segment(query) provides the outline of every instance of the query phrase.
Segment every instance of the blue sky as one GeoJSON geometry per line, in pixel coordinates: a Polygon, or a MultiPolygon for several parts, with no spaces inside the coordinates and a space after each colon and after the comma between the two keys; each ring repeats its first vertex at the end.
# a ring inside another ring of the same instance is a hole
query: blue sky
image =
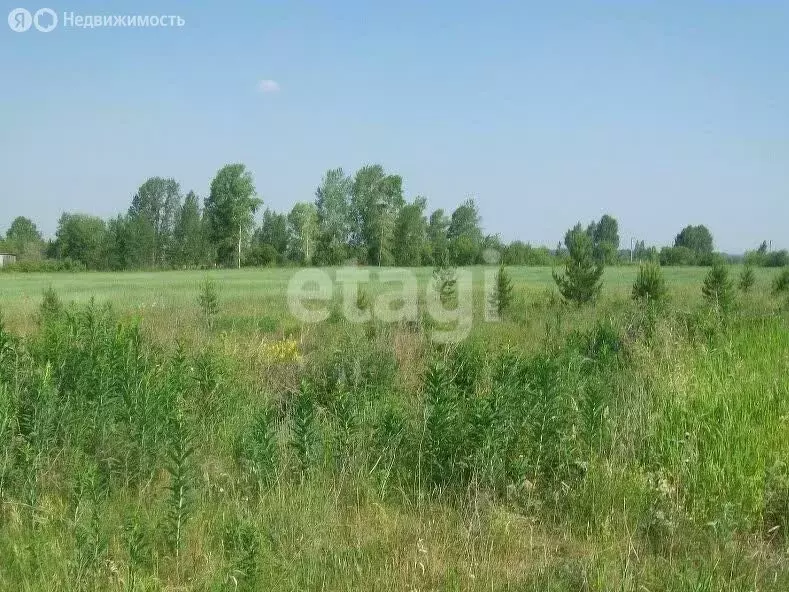
{"type": "MultiPolygon", "coordinates": [[[[228,162],[246,162],[266,205],[282,211],[297,201],[310,200],[325,169],[341,166],[350,173],[365,163],[378,162],[403,176],[407,196],[426,195],[431,208],[451,209],[470,195],[478,199],[486,231],[553,247],[569,226],[610,212],[619,219],[623,245],[632,237],[666,245],[686,223],[707,223],[720,250],[742,251],[770,238],[776,247],[789,247],[789,2],[450,2],[446,1],[226,2],[99,2],[49,0],[47,6],[62,14],[179,14],[187,23],[181,28],[57,29],[17,33],[0,23],[0,233],[17,214],[32,217],[47,236],[53,234],[61,211],[84,211],[107,217],[126,210],[136,188],[150,175],[171,176],[203,197],[216,170],[228,162]],[[265,80],[276,81],[265,92],[259,86],[265,80]]],[[[19,6],[34,11],[41,6],[4,1],[2,15],[19,6]]]]}

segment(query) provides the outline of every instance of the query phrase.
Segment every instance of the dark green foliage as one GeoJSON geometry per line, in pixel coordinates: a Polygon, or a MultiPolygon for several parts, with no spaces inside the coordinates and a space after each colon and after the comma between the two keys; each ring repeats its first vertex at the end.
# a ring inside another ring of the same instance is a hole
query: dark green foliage
{"type": "Polygon", "coordinates": [[[95,269],[103,266],[103,251],[106,229],[106,223],[100,218],[83,214],[64,213],[59,219],[54,248],[57,259],[69,258],[88,268],[95,269]]]}
{"type": "Polygon", "coordinates": [[[357,292],[357,298],[356,305],[359,310],[366,311],[371,309],[372,305],[372,298],[369,291],[363,286],[360,286],[357,292]]]}
{"type": "Polygon", "coordinates": [[[102,524],[101,513],[106,491],[95,463],[90,463],[77,475],[74,496],[75,502],[74,506],[75,526],[76,554],[73,566],[74,572],[74,580],[81,582],[87,582],[95,579],[108,550],[109,541],[102,524]]]}
{"type": "Polygon", "coordinates": [[[592,222],[586,230],[593,242],[594,253],[597,261],[606,265],[610,265],[615,263],[620,242],[618,227],[618,221],[610,215],[606,214],[601,217],[600,222],[592,222]]]}
{"type": "Polygon", "coordinates": [[[51,285],[43,292],[42,302],[39,307],[39,323],[45,323],[50,319],[59,315],[63,309],[63,304],[51,285]]]}
{"type": "Polygon", "coordinates": [[[510,308],[513,300],[513,287],[511,278],[504,265],[501,265],[496,275],[496,282],[490,300],[491,306],[496,310],[498,315],[501,316],[510,308]]]}
{"type": "Polygon", "coordinates": [[[789,469],[784,462],[778,462],[769,467],[765,476],[765,494],[763,517],[763,524],[764,534],[768,540],[786,543],[789,539],[789,469]]]}
{"type": "Polygon", "coordinates": [[[783,267],[789,265],[789,251],[785,250],[769,251],[768,243],[765,240],[756,251],[747,251],[745,254],[745,260],[746,264],[762,267],[783,267]]]}
{"type": "Polygon", "coordinates": [[[276,477],[278,454],[276,438],[276,422],[274,412],[269,408],[262,408],[254,417],[246,433],[237,444],[236,456],[243,469],[248,472],[259,489],[263,489],[273,483],[276,477]]]}
{"type": "Polygon", "coordinates": [[[167,511],[167,522],[165,528],[167,544],[170,551],[178,560],[184,541],[186,523],[191,512],[193,485],[193,475],[192,458],[194,451],[192,444],[193,437],[190,431],[183,413],[179,406],[170,424],[170,443],[168,453],[167,471],[171,480],[168,486],[169,495],[167,511]]]}
{"type": "Polygon", "coordinates": [[[659,257],[660,264],[664,266],[688,266],[697,264],[697,256],[692,250],[687,247],[681,246],[677,246],[673,247],[664,247],[660,250],[659,257]]]}
{"type": "Polygon", "coordinates": [[[698,262],[702,264],[702,259],[711,255],[714,247],[713,242],[713,238],[707,227],[703,225],[696,225],[698,226],[688,225],[675,237],[674,247],[684,247],[693,252],[698,262]]]}
{"type": "Polygon", "coordinates": [[[300,478],[305,479],[317,458],[317,452],[318,436],[316,422],[316,404],[314,392],[307,383],[303,382],[300,389],[295,395],[293,403],[291,430],[292,434],[291,445],[295,454],[300,478]]]}
{"type": "Polygon", "coordinates": [[[227,266],[235,264],[240,267],[244,242],[254,223],[254,214],[262,201],[255,196],[255,188],[251,173],[246,168],[244,164],[234,163],[222,167],[211,182],[209,196],[205,199],[203,215],[207,237],[211,243],[216,262],[227,266]]]}
{"type": "Polygon", "coordinates": [[[393,251],[396,265],[401,266],[419,266],[423,264],[429,250],[428,239],[428,224],[424,213],[427,203],[425,198],[416,198],[413,203],[402,206],[395,222],[393,251]]]}
{"type": "Polygon", "coordinates": [[[236,590],[253,591],[260,589],[257,584],[260,544],[259,533],[254,523],[248,520],[231,518],[225,526],[222,538],[224,552],[232,567],[236,590]]]}
{"type": "Polygon", "coordinates": [[[84,263],[67,258],[57,259],[32,260],[20,261],[0,267],[0,273],[13,273],[17,272],[24,273],[44,273],[67,272],[83,272],[87,269],[84,263]]]}
{"type": "Polygon", "coordinates": [[[733,284],[729,276],[729,272],[728,267],[719,263],[713,266],[706,276],[702,288],[702,294],[707,303],[722,312],[728,311],[731,307],[734,301],[733,284]]]}
{"type": "Polygon", "coordinates": [[[454,476],[457,449],[456,442],[460,435],[457,431],[457,401],[450,380],[448,370],[442,362],[432,362],[426,372],[424,382],[424,401],[423,456],[420,460],[420,479],[431,485],[439,485],[450,482],[454,476]]]}
{"type": "Polygon", "coordinates": [[[738,286],[740,290],[744,293],[749,293],[755,283],[755,274],[751,265],[746,264],[740,274],[739,279],[738,286]]]}
{"type": "Polygon", "coordinates": [[[173,238],[171,252],[172,263],[177,266],[191,268],[199,266],[205,259],[205,239],[203,235],[204,227],[197,196],[191,190],[185,197],[183,205],[176,213],[173,231],[173,238]]]}
{"type": "Polygon", "coordinates": [[[477,262],[481,249],[483,237],[481,227],[481,219],[476,201],[469,199],[464,202],[452,213],[447,232],[449,255],[452,264],[458,266],[472,265],[477,262]]]}
{"type": "Polygon", "coordinates": [[[668,296],[668,292],[662,270],[658,264],[652,263],[648,263],[640,266],[638,274],[632,289],[632,299],[650,303],[660,303],[666,300],[668,296]]]}
{"type": "Polygon", "coordinates": [[[604,271],[604,265],[595,261],[592,238],[579,225],[567,232],[565,243],[569,253],[569,258],[566,264],[564,275],[559,275],[555,270],[552,274],[560,292],[566,301],[572,302],[578,305],[584,305],[595,301],[599,295],[602,287],[601,279],[604,271]]]}
{"type": "Polygon", "coordinates": [[[784,267],[778,274],[773,281],[773,292],[777,295],[785,293],[789,290],[789,267],[784,267]]]}
{"type": "Polygon", "coordinates": [[[130,587],[133,589],[138,576],[138,572],[142,572],[150,567],[154,553],[149,533],[145,529],[146,525],[144,517],[136,513],[127,517],[123,525],[122,540],[129,559],[129,569],[130,587]]]}

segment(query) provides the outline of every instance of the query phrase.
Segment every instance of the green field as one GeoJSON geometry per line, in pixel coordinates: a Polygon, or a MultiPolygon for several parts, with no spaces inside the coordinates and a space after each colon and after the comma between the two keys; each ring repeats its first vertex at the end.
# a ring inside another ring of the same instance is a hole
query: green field
{"type": "MultiPolygon", "coordinates": [[[[52,286],[63,300],[85,303],[94,298],[99,302],[110,302],[122,312],[139,313],[142,317],[171,319],[168,324],[192,323],[198,310],[197,299],[201,284],[209,277],[216,282],[222,301],[222,314],[229,319],[235,317],[243,321],[264,315],[285,319],[287,312],[285,295],[288,281],[298,270],[290,268],[232,270],[102,273],[98,272],[41,274],[37,273],[0,275],[0,304],[9,324],[27,325],[32,318],[44,290],[52,286]]],[[[698,301],[702,281],[707,270],[700,267],[677,267],[665,269],[666,281],[679,304],[698,301]]],[[[555,289],[550,268],[532,267],[510,267],[516,289],[524,299],[538,299],[555,289]]],[[[606,270],[603,296],[613,299],[628,298],[638,267],[615,267],[606,270]]],[[[757,281],[765,292],[774,273],[765,269],[756,269],[757,281]]],[[[432,268],[414,268],[422,289],[430,280],[432,268]]],[[[479,288],[483,278],[484,267],[468,268],[474,274],[475,288],[479,288]]],[[[374,279],[377,268],[361,268],[369,271],[374,279]]],[[[327,273],[336,274],[336,268],[327,268],[327,273]]]]}
{"type": "MultiPolygon", "coordinates": [[[[757,269],[757,283],[749,294],[735,293],[734,308],[723,311],[701,298],[704,268],[666,268],[669,300],[663,307],[638,304],[629,298],[637,268],[607,269],[599,303],[582,308],[561,303],[548,268],[512,268],[515,301],[499,322],[483,322],[485,268],[473,268],[474,322],[470,337],[452,346],[431,343],[429,318],[416,323],[349,322],[336,313],[318,325],[302,324],[287,311],[286,287],[296,269],[148,273],[0,274],[0,590],[534,590],[701,591],[789,590],[789,305],[770,289],[774,271],[757,269]],[[208,278],[214,281],[218,309],[213,317],[197,302],[208,278]],[[42,307],[43,292],[51,287],[55,292],[42,307]]],[[[431,269],[418,269],[420,292],[431,282],[431,269]]],[[[373,298],[387,289],[374,282],[365,288],[373,298]]]]}

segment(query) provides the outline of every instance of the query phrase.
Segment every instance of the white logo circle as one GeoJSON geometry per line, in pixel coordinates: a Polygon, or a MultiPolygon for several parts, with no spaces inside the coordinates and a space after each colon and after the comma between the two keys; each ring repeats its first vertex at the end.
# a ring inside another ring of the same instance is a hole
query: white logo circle
{"type": "Polygon", "coordinates": [[[33,20],[34,24],[37,30],[44,33],[47,33],[55,29],[58,23],[58,17],[56,12],[49,8],[41,8],[34,13],[33,20]],[[40,24],[39,19],[45,15],[51,18],[43,20],[45,24],[40,24]]]}
{"type": "Polygon", "coordinates": [[[33,20],[30,12],[23,8],[18,8],[11,10],[8,16],[8,22],[9,26],[13,31],[21,33],[26,31],[31,27],[33,20]]]}
{"type": "Polygon", "coordinates": [[[485,263],[489,265],[495,265],[499,263],[501,259],[501,255],[498,250],[490,248],[484,250],[482,256],[485,263]]]}

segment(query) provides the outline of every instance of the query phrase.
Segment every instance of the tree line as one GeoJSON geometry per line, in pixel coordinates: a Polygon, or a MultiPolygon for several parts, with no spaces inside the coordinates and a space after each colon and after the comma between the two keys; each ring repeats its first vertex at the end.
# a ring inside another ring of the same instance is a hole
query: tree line
{"type": "MultiPolygon", "coordinates": [[[[569,252],[567,238],[554,249],[518,241],[504,243],[498,234],[485,234],[476,200],[467,199],[450,213],[440,209],[429,211],[426,197],[405,198],[401,176],[386,171],[381,165],[366,165],[350,176],[340,168],[327,171],[316,189],[313,202],[297,202],[288,213],[264,209],[259,225],[254,218],[264,204],[257,195],[252,175],[242,163],[224,165],[211,182],[208,195],[202,200],[191,190],[184,195],[179,183],[173,178],[151,177],[134,193],[127,211],[109,220],[83,213],[65,212],[60,217],[54,239],[45,241],[32,219],[17,217],[0,240],[0,250],[17,254],[20,267],[105,270],[162,269],[288,265],[339,265],[353,260],[359,264],[389,266],[463,266],[486,262],[485,251],[495,250],[507,265],[552,265],[566,260],[569,252]]],[[[709,265],[715,256],[711,232],[704,225],[684,227],[670,247],[648,247],[640,240],[631,249],[621,249],[618,222],[608,213],[584,228],[581,224],[570,230],[588,236],[594,259],[606,265],[629,261],[657,261],[665,265],[709,265]]],[[[780,266],[789,262],[786,251],[768,252],[767,243],[745,256],[752,264],[780,266]]]]}

